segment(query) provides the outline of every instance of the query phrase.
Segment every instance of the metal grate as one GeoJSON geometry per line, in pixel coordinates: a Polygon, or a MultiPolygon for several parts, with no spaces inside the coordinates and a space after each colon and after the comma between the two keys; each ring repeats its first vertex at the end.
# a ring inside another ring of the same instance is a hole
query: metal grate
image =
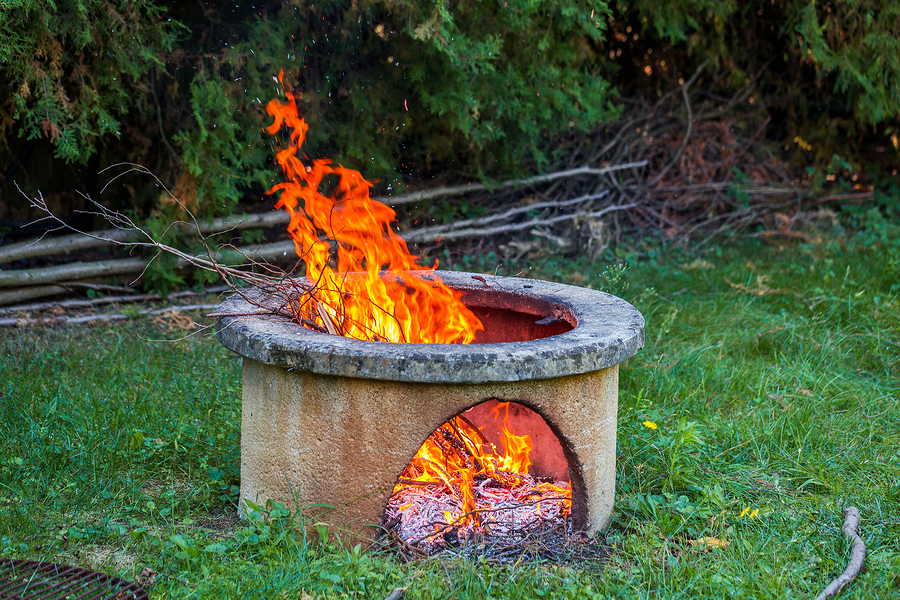
{"type": "Polygon", "coordinates": [[[0,600],[150,600],[147,592],[134,584],[119,578],[83,568],[44,562],[7,559],[0,559],[0,600]]]}

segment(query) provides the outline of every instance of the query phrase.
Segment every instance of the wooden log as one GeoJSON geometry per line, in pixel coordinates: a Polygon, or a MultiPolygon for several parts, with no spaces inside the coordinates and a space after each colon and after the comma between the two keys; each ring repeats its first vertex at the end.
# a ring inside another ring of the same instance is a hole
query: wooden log
{"type": "Polygon", "coordinates": [[[67,280],[75,280],[126,274],[134,274],[142,272],[146,266],[147,261],[139,258],[129,258],[94,262],[90,263],[79,262],[29,270],[10,270],[0,271],[0,288],[7,288],[27,286],[34,286],[55,283],[67,280]]]}
{"type": "Polygon", "coordinates": [[[390,206],[396,206],[444,196],[459,195],[465,193],[477,191],[492,190],[531,185],[548,182],[558,179],[587,175],[597,176],[616,171],[647,166],[648,161],[642,161],[634,162],[599,168],[583,167],[520,179],[503,181],[490,186],[482,184],[469,184],[465,185],[439,188],[421,191],[394,197],[380,197],[374,199],[390,206]]]}
{"type": "MultiPolygon", "coordinates": [[[[91,236],[76,234],[44,239],[40,238],[29,241],[0,246],[0,264],[30,258],[59,255],[90,248],[110,245],[110,242],[136,242],[145,239],[139,232],[121,229],[110,229],[90,232],[91,236]]],[[[213,235],[235,230],[270,227],[289,224],[290,216],[286,211],[271,211],[271,212],[247,215],[241,215],[198,222],[200,232],[204,235],[213,235]]]]}
{"type": "Polygon", "coordinates": [[[614,211],[624,210],[637,207],[636,203],[622,205],[616,205],[592,212],[581,212],[557,216],[549,219],[535,219],[519,223],[507,224],[484,228],[473,228],[461,230],[455,230],[449,229],[441,234],[437,231],[432,230],[427,238],[412,232],[406,239],[412,242],[422,242],[432,240],[454,240],[508,233],[534,227],[550,225],[577,218],[598,218],[614,211]]]}
{"type": "Polygon", "coordinates": [[[849,506],[844,509],[845,520],[841,530],[843,536],[851,546],[851,555],[846,570],[831,582],[815,600],[827,600],[838,595],[842,589],[853,581],[862,568],[866,554],[865,544],[858,534],[860,516],[857,507],[849,506]]]}
{"type": "MultiPolygon", "coordinates": [[[[109,243],[79,234],[44,239],[39,238],[0,247],[0,264],[29,258],[62,254],[89,248],[109,245],[109,243]]],[[[120,242],[136,241],[140,238],[137,232],[116,229],[94,232],[93,235],[120,242]]]]}
{"type": "MultiPolygon", "coordinates": [[[[66,290],[51,289],[45,284],[58,284],[63,281],[72,281],[126,274],[140,274],[146,267],[149,261],[139,258],[89,262],[78,262],[26,270],[0,270],[0,288],[18,288],[28,286],[45,286],[40,295],[36,289],[30,296],[23,292],[19,297],[8,302],[21,301],[37,297],[61,293],[66,290]]],[[[259,262],[281,263],[298,260],[292,241],[244,247],[238,249],[224,248],[214,255],[218,261],[224,264],[240,264],[249,259],[259,262]]],[[[186,260],[179,260],[175,268],[180,269],[190,266],[186,260]]]]}
{"type": "MultiPolygon", "coordinates": [[[[31,288],[20,288],[0,293],[0,315],[7,315],[22,312],[29,312],[40,311],[58,307],[67,309],[90,308],[106,304],[120,304],[144,302],[164,299],[159,294],[141,294],[102,296],[91,299],[76,299],[48,301],[36,303],[7,306],[8,302],[4,302],[5,294],[13,295],[20,292],[26,292],[32,290],[39,290],[43,287],[52,287],[58,289],[58,294],[70,292],[74,289],[83,288],[93,289],[104,288],[108,291],[133,291],[128,288],[90,284],[79,282],[66,282],[56,286],[35,286],[31,288]]],[[[231,290],[228,285],[218,285],[198,291],[190,290],[171,293],[165,298],[169,300],[179,298],[217,294],[231,290]]],[[[34,297],[45,297],[54,294],[48,293],[34,297]]]]}
{"type": "Polygon", "coordinates": [[[290,222],[290,214],[284,210],[273,210],[268,212],[246,215],[240,215],[214,219],[207,221],[203,221],[199,222],[199,228],[202,234],[215,234],[235,230],[239,230],[257,228],[265,228],[285,225],[290,222]]]}
{"type": "Polygon", "coordinates": [[[59,285],[44,285],[42,286],[34,286],[0,291],[0,306],[18,303],[40,298],[44,298],[63,294],[69,291],[67,288],[59,285]]]}
{"type": "Polygon", "coordinates": [[[213,257],[219,262],[234,265],[244,263],[248,260],[281,264],[298,260],[293,241],[282,241],[266,244],[236,248],[227,247],[217,250],[213,257]]]}
{"type": "Polygon", "coordinates": [[[501,221],[536,210],[542,210],[546,208],[560,208],[589,201],[601,199],[610,193],[605,190],[597,194],[592,194],[562,201],[536,203],[513,208],[501,213],[474,219],[461,220],[442,225],[413,230],[404,234],[404,239],[413,242],[430,241],[440,238],[445,237],[448,233],[466,228],[480,227],[497,221],[501,221]]]}
{"type": "MultiPolygon", "coordinates": [[[[57,285],[33,286],[0,291],[0,306],[22,302],[38,298],[43,298],[67,293],[77,289],[91,289],[96,291],[107,292],[128,293],[134,290],[128,287],[89,283],[85,282],[66,281],[57,285]]],[[[36,310],[27,306],[22,307],[12,307],[12,310],[36,310]]],[[[9,312],[10,308],[0,309],[9,312]]]]}
{"type": "MultiPolygon", "coordinates": [[[[45,302],[11,306],[3,306],[0,310],[0,314],[12,314],[18,312],[25,312],[40,311],[58,307],[71,309],[90,308],[107,304],[121,304],[161,300],[161,296],[157,294],[136,294],[130,295],[106,296],[87,300],[77,299],[45,302]]],[[[63,292],[72,290],[70,287],[62,286],[55,286],[61,288],[63,292]]],[[[27,290],[32,288],[21,288],[27,290]]],[[[1,299],[0,304],[4,304],[1,299]]]]}

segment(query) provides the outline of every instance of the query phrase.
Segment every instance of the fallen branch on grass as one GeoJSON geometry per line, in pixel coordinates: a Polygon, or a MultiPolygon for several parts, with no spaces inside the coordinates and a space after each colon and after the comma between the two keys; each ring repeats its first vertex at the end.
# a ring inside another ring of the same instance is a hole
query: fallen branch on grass
{"type": "Polygon", "coordinates": [[[384,600],[400,600],[405,597],[406,588],[395,588],[384,600]]]}
{"type": "Polygon", "coordinates": [[[830,583],[815,600],[826,600],[834,597],[847,585],[853,581],[859,572],[865,559],[866,551],[864,543],[858,534],[858,528],[860,516],[857,507],[849,506],[844,509],[845,520],[841,530],[844,538],[851,544],[851,553],[850,560],[845,571],[830,583]]]}

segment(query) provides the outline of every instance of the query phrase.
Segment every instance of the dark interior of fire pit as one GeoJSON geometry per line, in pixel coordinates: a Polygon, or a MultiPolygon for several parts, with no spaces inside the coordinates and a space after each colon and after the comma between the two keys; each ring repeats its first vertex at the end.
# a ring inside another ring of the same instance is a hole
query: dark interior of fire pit
{"type": "Polygon", "coordinates": [[[575,319],[568,309],[545,301],[495,289],[482,291],[470,289],[463,298],[463,302],[481,321],[485,329],[476,334],[474,344],[487,343],[531,341],[561,334],[573,330],[576,324],[575,319]]]}

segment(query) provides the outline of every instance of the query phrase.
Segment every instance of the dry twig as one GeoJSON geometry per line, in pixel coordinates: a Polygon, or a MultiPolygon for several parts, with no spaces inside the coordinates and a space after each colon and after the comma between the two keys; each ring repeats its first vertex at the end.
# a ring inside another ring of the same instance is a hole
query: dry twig
{"type": "Polygon", "coordinates": [[[845,571],[830,583],[815,600],[824,600],[835,597],[843,588],[854,580],[862,567],[866,553],[866,549],[864,543],[858,534],[858,528],[860,516],[857,507],[849,506],[844,509],[845,520],[841,530],[844,538],[851,544],[851,553],[850,560],[845,571]]]}
{"type": "MultiPolygon", "coordinates": [[[[82,235],[113,245],[147,249],[155,252],[154,259],[164,252],[191,266],[217,274],[230,290],[251,304],[272,314],[284,316],[312,329],[326,331],[314,321],[318,315],[312,313],[322,302],[315,294],[316,287],[290,277],[288,273],[268,263],[252,260],[239,250],[234,249],[248,260],[245,264],[235,267],[223,265],[216,261],[214,252],[210,249],[194,215],[175,196],[169,195],[187,214],[206,250],[206,256],[193,256],[181,250],[158,241],[146,230],[138,226],[127,216],[109,209],[87,197],[86,198],[96,209],[94,215],[102,217],[117,230],[129,232],[131,241],[124,242],[116,239],[102,238],[95,233],[81,231],[65,223],[51,211],[40,194],[30,199],[33,207],[43,212],[51,222],[82,235]],[[262,302],[256,294],[247,294],[245,286],[264,293],[266,300],[262,302]]],[[[143,272],[149,264],[141,260],[143,272]]]]}

